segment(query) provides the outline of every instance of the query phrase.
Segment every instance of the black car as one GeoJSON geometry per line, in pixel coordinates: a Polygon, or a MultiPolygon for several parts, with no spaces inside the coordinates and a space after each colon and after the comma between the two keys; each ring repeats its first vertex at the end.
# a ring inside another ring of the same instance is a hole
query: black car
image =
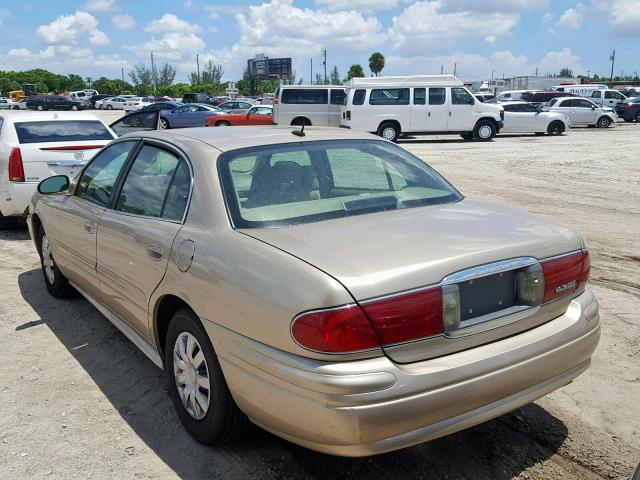
{"type": "Polygon", "coordinates": [[[39,96],[33,96],[28,99],[26,105],[27,109],[36,110],[82,110],[86,106],[82,103],[63,96],[51,95],[43,95],[39,96]]]}
{"type": "Polygon", "coordinates": [[[93,95],[89,100],[89,102],[92,108],[95,108],[95,105],[98,100],[101,100],[107,98],[113,97],[115,95],[98,94],[97,95],[93,95]]]}
{"type": "Polygon", "coordinates": [[[547,103],[552,99],[558,97],[567,97],[576,96],[575,94],[557,91],[544,91],[542,92],[527,92],[523,93],[521,98],[522,100],[533,104],[537,106],[541,106],[547,103]]]}
{"type": "Polygon", "coordinates": [[[636,121],[636,122],[640,123],[640,97],[634,97],[636,98],[631,98],[627,101],[618,103],[615,108],[618,117],[623,119],[628,122],[636,121]]]}
{"type": "Polygon", "coordinates": [[[212,100],[207,94],[203,93],[185,93],[182,98],[182,103],[195,103],[208,104],[212,104],[212,100]]]}
{"type": "Polygon", "coordinates": [[[183,103],[177,102],[156,102],[158,103],[153,103],[135,111],[140,112],[151,112],[158,111],[173,110],[183,105],[183,103]]]}

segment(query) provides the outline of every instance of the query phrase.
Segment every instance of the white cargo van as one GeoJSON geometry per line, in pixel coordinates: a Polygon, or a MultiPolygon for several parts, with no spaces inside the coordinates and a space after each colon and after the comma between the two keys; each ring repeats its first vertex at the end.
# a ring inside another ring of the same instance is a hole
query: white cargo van
{"type": "Polygon", "coordinates": [[[403,134],[460,134],[464,139],[486,141],[491,140],[503,126],[504,110],[500,105],[483,103],[476,99],[457,77],[449,75],[431,75],[425,76],[385,77],[355,78],[346,83],[347,91],[342,111],[341,126],[347,128],[375,133],[393,142],[403,134]]]}
{"type": "Polygon", "coordinates": [[[601,106],[614,108],[619,103],[623,103],[628,101],[627,97],[621,93],[615,90],[607,89],[593,91],[589,98],[595,103],[601,106]]]}
{"type": "Polygon", "coordinates": [[[590,97],[594,91],[599,90],[607,90],[609,87],[603,84],[573,84],[571,85],[562,85],[551,87],[551,91],[556,91],[574,94],[585,97],[590,97]]]}
{"type": "Polygon", "coordinates": [[[340,111],[345,93],[344,86],[314,85],[281,85],[275,93],[274,98],[273,123],[280,125],[334,126],[340,126],[340,111]]]}

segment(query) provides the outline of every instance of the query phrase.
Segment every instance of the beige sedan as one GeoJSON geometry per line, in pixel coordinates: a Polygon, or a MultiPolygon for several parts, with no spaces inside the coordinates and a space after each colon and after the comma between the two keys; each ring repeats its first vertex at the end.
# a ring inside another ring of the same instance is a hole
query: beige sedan
{"type": "Polygon", "coordinates": [[[600,335],[598,303],[586,285],[590,271],[589,255],[579,235],[566,227],[524,212],[464,197],[433,169],[398,146],[374,136],[335,129],[307,129],[304,135],[290,127],[238,127],[228,128],[130,133],[103,148],[73,181],[61,175],[43,181],[33,199],[28,224],[40,256],[47,290],[57,298],[79,291],[166,373],[172,398],[183,426],[199,441],[214,445],[242,434],[249,421],[297,444],[336,455],[363,456],[394,450],[452,433],[508,412],[569,383],[587,369],[600,335]]]}

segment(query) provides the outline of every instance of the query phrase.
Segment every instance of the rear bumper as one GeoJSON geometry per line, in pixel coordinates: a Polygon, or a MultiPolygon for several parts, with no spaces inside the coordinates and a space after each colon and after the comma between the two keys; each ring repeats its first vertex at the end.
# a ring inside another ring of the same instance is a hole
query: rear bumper
{"type": "Polygon", "coordinates": [[[366,456],[403,448],[455,432],[496,417],[528,403],[570,382],[587,368],[600,336],[598,303],[589,289],[572,301],[565,314],[532,330],[489,344],[435,359],[403,365],[393,363],[386,357],[350,362],[321,362],[279,351],[240,336],[208,321],[203,322],[211,337],[231,392],[238,405],[252,421],[275,434],[306,447],[331,454],[347,456],[366,456]]]}
{"type": "Polygon", "coordinates": [[[28,207],[33,195],[37,190],[38,182],[10,182],[7,191],[0,192],[0,211],[5,216],[26,216],[28,212],[28,207]]]}

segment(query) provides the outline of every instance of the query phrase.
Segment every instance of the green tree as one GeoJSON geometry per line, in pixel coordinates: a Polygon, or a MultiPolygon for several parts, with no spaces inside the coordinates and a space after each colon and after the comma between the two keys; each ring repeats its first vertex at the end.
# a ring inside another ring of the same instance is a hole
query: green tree
{"type": "Polygon", "coordinates": [[[173,66],[166,62],[156,73],[157,77],[156,80],[156,85],[172,85],[174,81],[176,74],[176,70],[173,66]]]}
{"type": "Polygon", "coordinates": [[[337,66],[334,66],[331,72],[330,73],[330,81],[332,85],[339,85],[341,82],[341,80],[337,66]]]}
{"type": "Polygon", "coordinates": [[[379,52],[374,52],[369,58],[368,63],[369,61],[369,67],[372,73],[376,76],[384,69],[385,63],[385,57],[379,52]]]}
{"type": "Polygon", "coordinates": [[[347,79],[349,80],[353,78],[361,78],[365,76],[364,71],[361,65],[357,64],[353,64],[349,69],[347,75],[347,79]]]}
{"type": "Polygon", "coordinates": [[[151,69],[147,68],[143,63],[136,64],[133,70],[128,73],[128,75],[134,86],[134,91],[139,95],[147,95],[151,93],[153,89],[154,74],[151,69]]]}
{"type": "Polygon", "coordinates": [[[322,74],[318,72],[317,72],[315,76],[315,83],[316,85],[320,85],[324,84],[324,80],[322,74]]]}
{"type": "Polygon", "coordinates": [[[573,77],[573,73],[571,69],[567,67],[565,67],[561,69],[559,73],[559,77],[573,77]]]}

